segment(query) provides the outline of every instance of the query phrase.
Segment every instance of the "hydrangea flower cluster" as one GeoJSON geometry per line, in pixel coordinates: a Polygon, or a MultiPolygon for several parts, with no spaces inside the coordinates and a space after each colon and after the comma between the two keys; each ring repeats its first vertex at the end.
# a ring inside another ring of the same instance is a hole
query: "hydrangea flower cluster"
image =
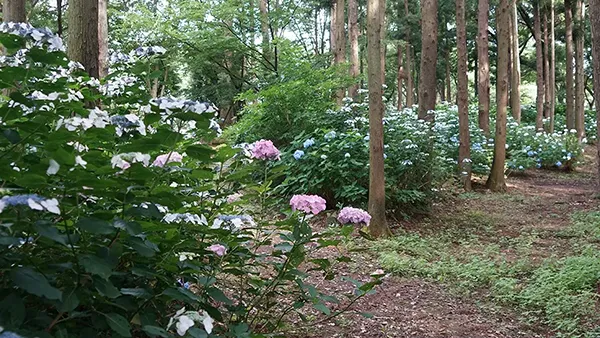
{"type": "Polygon", "coordinates": [[[212,333],[214,326],[214,321],[207,312],[203,310],[202,312],[196,311],[186,311],[185,307],[176,312],[174,316],[170,319],[167,328],[167,330],[171,328],[174,323],[176,328],[177,333],[181,336],[185,336],[188,330],[196,324],[194,323],[202,323],[204,329],[209,335],[212,333]]]}
{"type": "Polygon", "coordinates": [[[214,244],[210,246],[206,249],[214,253],[218,256],[223,256],[226,254],[227,250],[228,249],[224,246],[220,244],[214,244]]]}
{"type": "Polygon", "coordinates": [[[137,115],[133,114],[127,114],[125,115],[113,115],[110,119],[111,124],[116,125],[116,133],[118,137],[122,136],[124,132],[130,130],[134,129],[138,131],[141,135],[146,136],[146,128],[144,123],[137,115]]]}
{"type": "Polygon", "coordinates": [[[296,211],[298,210],[316,215],[320,212],[326,210],[326,201],[319,196],[315,195],[295,195],[291,198],[290,203],[292,210],[296,211]]]}
{"type": "Polygon", "coordinates": [[[97,107],[93,108],[95,109],[90,109],[88,117],[86,118],[80,116],[76,116],[69,118],[62,118],[57,122],[56,129],[57,130],[64,125],[67,130],[72,131],[79,129],[85,130],[89,129],[93,127],[100,128],[105,128],[110,122],[110,118],[108,112],[102,110],[97,107]]]}
{"type": "Polygon", "coordinates": [[[304,151],[300,150],[296,150],[293,155],[293,156],[296,160],[300,160],[305,154],[304,151]]]}
{"type": "Polygon", "coordinates": [[[205,215],[200,215],[189,213],[168,213],[163,217],[162,221],[169,224],[172,223],[188,223],[198,225],[208,225],[205,215]]]}
{"type": "Polygon", "coordinates": [[[166,53],[166,49],[164,47],[160,46],[151,46],[147,47],[139,47],[131,51],[130,54],[131,55],[139,57],[143,57],[155,55],[161,55],[165,53],[166,53]]]}
{"type": "Polygon", "coordinates": [[[369,225],[371,217],[367,212],[361,209],[357,208],[350,207],[346,207],[341,209],[338,215],[337,220],[342,224],[364,224],[369,225]]]}
{"type": "Polygon", "coordinates": [[[247,215],[218,215],[214,220],[211,229],[226,229],[232,231],[237,231],[241,229],[246,225],[251,227],[256,225],[252,217],[247,215]]]}
{"type": "Polygon", "coordinates": [[[31,38],[34,42],[34,46],[41,46],[47,43],[49,52],[58,51],[65,51],[65,48],[61,38],[55,35],[47,28],[38,29],[27,23],[4,22],[0,24],[0,33],[6,33],[20,36],[26,38],[31,38]]]}
{"type": "Polygon", "coordinates": [[[280,159],[280,152],[274,145],[272,141],[263,139],[254,143],[253,148],[251,152],[251,157],[256,159],[265,160],[271,160],[280,159]]]}
{"type": "Polygon", "coordinates": [[[151,104],[157,107],[162,110],[168,110],[179,109],[200,114],[203,113],[214,113],[215,111],[214,107],[208,103],[202,103],[198,101],[177,99],[172,97],[162,97],[158,98],[155,98],[150,101],[151,104]]]}
{"type": "Polygon", "coordinates": [[[168,163],[177,162],[181,163],[183,158],[183,155],[182,155],[177,152],[172,152],[170,153],[169,153],[157,156],[152,165],[152,166],[163,167],[168,163]]]}
{"type": "Polygon", "coordinates": [[[25,205],[29,206],[32,210],[45,211],[60,215],[60,210],[58,207],[58,200],[55,198],[51,199],[47,199],[35,194],[29,194],[27,195],[23,195],[5,196],[0,199],[0,213],[8,206],[14,206],[25,205]]]}
{"type": "Polygon", "coordinates": [[[129,153],[125,153],[114,155],[111,159],[111,164],[113,168],[117,167],[124,170],[130,167],[132,163],[141,163],[145,166],[148,166],[150,161],[150,155],[146,154],[143,154],[139,152],[133,152],[129,153]]]}

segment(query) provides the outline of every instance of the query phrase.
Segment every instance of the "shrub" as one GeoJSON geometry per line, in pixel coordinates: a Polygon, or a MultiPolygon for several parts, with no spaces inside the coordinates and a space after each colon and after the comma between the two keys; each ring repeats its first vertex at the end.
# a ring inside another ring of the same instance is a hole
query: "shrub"
{"type": "MultiPolygon", "coordinates": [[[[207,146],[218,131],[210,104],[166,97],[149,100],[148,91],[140,65],[154,60],[157,49],[145,49],[102,82],[88,77],[78,64],[67,61],[60,40],[46,30],[37,30],[27,25],[1,24],[0,41],[8,52],[1,60],[0,85],[11,97],[1,104],[0,175],[3,196],[0,200],[0,327],[24,336],[53,337],[95,336],[156,337],[221,335],[243,337],[282,330],[283,322],[294,314],[306,319],[299,311],[306,306],[334,317],[327,305],[340,302],[335,296],[323,293],[307,281],[307,269],[323,272],[323,278],[331,279],[333,259],[312,259],[311,252],[339,243],[333,229],[317,233],[311,229],[304,214],[287,210],[285,215],[275,221],[265,213],[274,202],[269,192],[273,176],[264,162],[245,158],[243,149],[207,146]],[[264,173],[259,181],[249,180],[256,171],[264,173]]],[[[380,280],[373,279],[366,283],[357,282],[352,299],[368,294],[380,280]]]]}

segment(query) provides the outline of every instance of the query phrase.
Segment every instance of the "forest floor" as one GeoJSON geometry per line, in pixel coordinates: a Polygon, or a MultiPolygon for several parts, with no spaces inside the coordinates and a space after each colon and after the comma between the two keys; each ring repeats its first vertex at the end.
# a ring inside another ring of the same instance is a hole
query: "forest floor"
{"type": "MultiPolygon", "coordinates": [[[[477,183],[472,193],[452,193],[435,205],[429,215],[418,220],[393,221],[394,239],[373,242],[358,237],[346,245],[354,262],[336,266],[336,280],[318,282],[320,288],[329,294],[350,293],[353,284],[339,281],[340,275],[366,281],[374,270],[383,269],[388,273],[374,293],[362,298],[352,306],[350,311],[327,322],[296,333],[303,337],[553,337],[562,332],[563,336],[572,337],[577,333],[600,337],[589,332],[598,326],[597,318],[580,319],[591,316],[580,312],[576,303],[554,304],[556,313],[548,314],[553,305],[542,295],[556,289],[533,279],[543,265],[580,254],[581,247],[599,244],[585,232],[590,226],[600,229],[595,218],[581,230],[581,219],[599,207],[595,149],[590,146],[586,151],[585,164],[572,173],[547,170],[532,170],[508,178],[506,194],[493,194],[483,188],[483,180],[477,183]],[[514,297],[528,285],[533,285],[529,290],[527,301],[514,297]],[[366,317],[358,312],[370,313],[366,317]]],[[[599,309],[595,291],[591,296],[592,308],[599,309]]]]}

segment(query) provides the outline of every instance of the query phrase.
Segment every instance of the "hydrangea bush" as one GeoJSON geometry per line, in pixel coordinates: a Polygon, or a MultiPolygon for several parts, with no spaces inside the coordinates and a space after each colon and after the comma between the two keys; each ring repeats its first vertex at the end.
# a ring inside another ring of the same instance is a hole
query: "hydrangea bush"
{"type": "MultiPolygon", "coordinates": [[[[269,196],[272,178],[266,162],[277,161],[279,151],[266,141],[251,154],[226,146],[209,145],[219,130],[213,119],[215,110],[209,104],[166,97],[150,99],[145,81],[144,59],[162,55],[161,48],[142,48],[115,60],[132,66],[119,66],[102,82],[87,76],[78,64],[67,61],[60,40],[48,31],[25,25],[1,24],[0,42],[7,50],[1,59],[0,86],[8,96],[0,99],[0,194],[0,330],[28,337],[208,337],[246,337],[285,330],[285,322],[294,316],[298,321],[307,320],[302,308],[309,307],[330,317],[338,315],[328,307],[342,300],[319,291],[310,281],[333,278],[332,265],[336,259],[311,259],[311,252],[340,243],[334,230],[313,231],[305,219],[306,205],[314,215],[324,210],[316,196],[297,205],[295,213],[288,208],[284,218],[265,218],[264,211],[274,200],[269,196]],[[252,180],[255,171],[266,173],[260,180],[252,180]]],[[[380,280],[369,276],[357,285],[349,300],[366,295],[380,280]]]]}

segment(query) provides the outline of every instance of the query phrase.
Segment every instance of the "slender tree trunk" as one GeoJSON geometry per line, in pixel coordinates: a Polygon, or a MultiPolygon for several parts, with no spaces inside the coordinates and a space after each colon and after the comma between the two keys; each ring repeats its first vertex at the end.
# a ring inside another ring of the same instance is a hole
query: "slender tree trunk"
{"type": "Polygon", "coordinates": [[[25,0],[3,0],[2,5],[2,14],[4,22],[26,22],[27,20],[26,15],[26,11],[25,0]]]}
{"type": "Polygon", "coordinates": [[[384,18],[382,16],[382,0],[368,0],[367,5],[367,11],[368,67],[369,111],[370,153],[370,176],[368,210],[372,218],[369,227],[370,234],[376,237],[391,235],[391,232],[386,222],[385,209],[385,188],[383,142],[384,138],[383,131],[383,119],[384,107],[382,99],[382,89],[381,74],[382,70],[381,59],[381,41],[380,37],[381,23],[384,18]]]}
{"type": "Polygon", "coordinates": [[[386,83],[386,76],[385,72],[386,68],[386,57],[387,47],[385,39],[386,35],[386,27],[387,29],[386,20],[386,0],[381,0],[381,6],[382,10],[381,17],[382,17],[381,22],[380,38],[381,44],[381,56],[380,54],[381,62],[381,68],[382,84],[385,85],[386,83]]]}
{"type": "Polygon", "coordinates": [[[68,19],[69,34],[68,35],[68,55],[70,59],[81,63],[91,77],[99,78],[100,74],[99,45],[100,47],[99,33],[98,16],[99,5],[98,0],[71,0],[69,4],[68,19]]]}
{"type": "MultiPolygon", "coordinates": [[[[600,140],[600,87],[600,0],[590,0],[589,2],[590,18],[592,34],[592,48],[593,70],[594,94],[594,101],[597,102],[596,106],[597,132],[598,140],[600,140]]],[[[598,163],[600,163],[600,142],[596,142],[598,163]]],[[[598,166],[598,176],[600,181],[600,166],[598,166]]]]}
{"type": "Polygon", "coordinates": [[[57,0],[57,35],[61,36],[62,38],[63,32],[63,9],[62,0],[57,0]]]}
{"type": "Polygon", "coordinates": [[[517,0],[511,0],[511,33],[512,53],[511,96],[511,110],[513,118],[519,123],[521,119],[521,105],[520,92],[521,74],[520,67],[519,44],[518,22],[517,5],[517,0]]]}
{"type": "Polygon", "coordinates": [[[497,103],[495,141],[494,144],[494,156],[491,171],[487,181],[487,185],[490,190],[501,192],[506,190],[504,174],[505,161],[506,151],[505,147],[506,143],[506,126],[508,95],[508,67],[509,55],[508,51],[510,42],[510,5],[509,0],[499,0],[499,4],[497,10],[497,23],[498,57],[497,74],[496,97],[497,103]]]}
{"type": "Polygon", "coordinates": [[[108,73],[108,17],[107,13],[108,7],[108,0],[98,0],[98,38],[99,48],[98,46],[99,54],[98,53],[99,61],[99,78],[105,77],[108,73]]]}
{"type": "Polygon", "coordinates": [[[336,30],[338,26],[336,22],[337,18],[336,11],[337,13],[337,0],[332,0],[331,6],[332,4],[330,15],[330,49],[331,53],[335,55],[337,40],[336,30]]]}
{"type": "Polygon", "coordinates": [[[403,54],[400,41],[397,44],[397,56],[398,68],[397,81],[398,87],[397,85],[398,90],[397,101],[397,109],[400,110],[403,108],[402,99],[402,95],[403,79],[405,76],[403,66],[403,54]]]}
{"type": "MultiPolygon", "coordinates": [[[[358,40],[359,36],[358,17],[358,0],[348,0],[348,21],[350,49],[350,75],[355,79],[359,76],[360,72],[359,67],[359,44],[358,40]]],[[[359,87],[359,83],[350,86],[348,93],[351,98],[356,99],[359,87]]]]}
{"type": "Polygon", "coordinates": [[[578,138],[581,141],[585,136],[585,95],[584,91],[585,87],[584,60],[584,17],[585,19],[583,0],[575,0],[575,26],[576,24],[575,39],[575,119],[578,138]]]}
{"type": "Polygon", "coordinates": [[[536,105],[536,130],[543,130],[544,102],[545,85],[544,78],[544,62],[542,38],[540,14],[540,9],[538,5],[534,5],[534,30],[536,49],[536,84],[537,88],[536,105]]]}
{"type": "Polygon", "coordinates": [[[438,0],[421,0],[421,14],[422,36],[422,44],[419,86],[419,111],[418,115],[420,119],[425,119],[429,111],[435,109],[436,97],[436,86],[437,82],[436,77],[437,51],[438,22],[437,18],[438,0]]]}
{"type": "Polygon", "coordinates": [[[552,0],[549,5],[549,43],[548,41],[550,50],[549,57],[550,58],[549,63],[550,68],[549,69],[550,103],[550,121],[549,132],[554,133],[555,117],[556,93],[555,72],[556,74],[555,57],[555,24],[554,1],[552,0]]]}
{"type": "Polygon", "coordinates": [[[543,62],[544,70],[544,118],[546,122],[545,127],[546,131],[550,132],[549,128],[551,92],[550,74],[549,49],[549,37],[548,16],[546,11],[544,11],[543,16],[543,56],[544,64],[543,62]]]}
{"type": "Polygon", "coordinates": [[[489,120],[490,100],[490,75],[489,52],[488,42],[489,6],[489,0],[479,0],[478,5],[478,36],[477,40],[478,62],[477,72],[478,72],[477,90],[479,101],[478,106],[478,122],[479,128],[484,131],[485,136],[490,134],[489,120]]]}
{"type": "MultiPolygon", "coordinates": [[[[449,47],[446,51],[446,56],[445,54],[446,59],[446,63],[445,72],[446,72],[445,76],[446,98],[445,98],[447,102],[452,102],[452,97],[451,93],[452,93],[451,87],[450,62],[450,49],[449,47]]],[[[468,92],[467,95],[468,97],[468,92]]]]}
{"type": "Polygon", "coordinates": [[[565,83],[566,89],[566,120],[567,128],[571,130],[576,128],[574,102],[574,53],[573,30],[573,23],[572,0],[564,0],[565,14],[565,22],[566,32],[565,36],[566,52],[566,79],[565,83]]]}
{"type": "Polygon", "coordinates": [[[263,58],[271,63],[272,57],[270,39],[270,32],[268,12],[268,5],[267,0],[259,0],[259,6],[260,18],[261,30],[262,42],[261,40],[263,58]]]}
{"type": "MultiPolygon", "coordinates": [[[[335,0],[335,26],[334,33],[335,45],[334,43],[335,49],[333,50],[334,60],[334,64],[339,65],[345,62],[346,57],[345,53],[346,49],[346,44],[344,24],[345,20],[345,0],[335,0]]],[[[340,89],[336,95],[337,104],[340,106],[345,95],[345,89],[340,89]]]]}
{"type": "MultiPolygon", "coordinates": [[[[414,83],[413,83],[412,48],[410,43],[410,39],[411,35],[409,28],[407,24],[407,30],[406,34],[407,38],[406,43],[406,71],[407,77],[406,82],[406,103],[407,107],[411,108],[414,104],[414,83]]],[[[405,11],[405,15],[408,16],[410,15],[408,4],[408,0],[404,0],[405,11]]]]}
{"type": "Polygon", "coordinates": [[[468,94],[467,61],[466,21],[465,14],[465,0],[456,0],[456,17],[457,39],[458,68],[457,72],[458,82],[457,100],[458,104],[459,128],[459,155],[458,159],[459,165],[459,174],[462,180],[465,191],[471,191],[471,170],[470,147],[470,141],[468,113],[468,94]]]}

